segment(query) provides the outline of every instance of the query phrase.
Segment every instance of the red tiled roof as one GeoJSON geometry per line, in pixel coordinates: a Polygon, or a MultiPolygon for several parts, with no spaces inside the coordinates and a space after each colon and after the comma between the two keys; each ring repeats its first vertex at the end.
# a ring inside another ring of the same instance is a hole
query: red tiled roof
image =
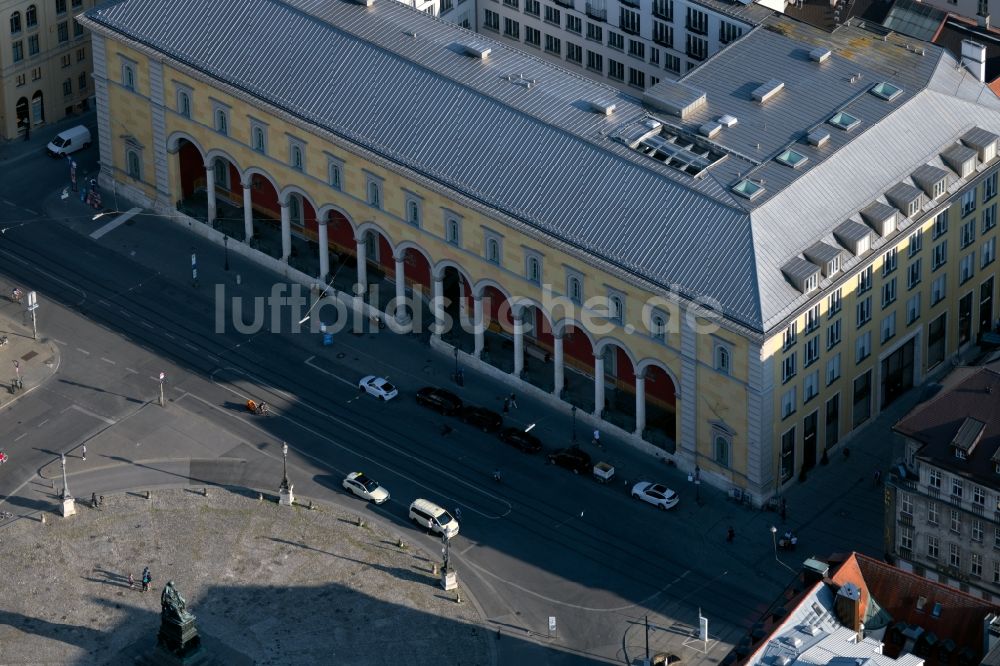
{"type": "Polygon", "coordinates": [[[988,84],[989,89],[1000,98],[1000,77],[999,77],[988,84]]]}
{"type": "MultiPolygon", "coordinates": [[[[982,658],[984,619],[989,613],[1000,613],[1000,606],[898,568],[876,559],[855,552],[833,574],[832,581],[840,585],[850,581],[861,589],[862,613],[872,598],[892,616],[894,622],[903,621],[933,633],[942,641],[951,638],[959,648],[969,647],[976,652],[975,664],[982,658]],[[934,618],[931,613],[936,603],[941,605],[940,617],[934,618]],[[917,601],[920,596],[927,600],[922,610],[917,610],[917,601]]],[[[928,666],[937,663],[936,649],[927,659],[928,666]]]]}

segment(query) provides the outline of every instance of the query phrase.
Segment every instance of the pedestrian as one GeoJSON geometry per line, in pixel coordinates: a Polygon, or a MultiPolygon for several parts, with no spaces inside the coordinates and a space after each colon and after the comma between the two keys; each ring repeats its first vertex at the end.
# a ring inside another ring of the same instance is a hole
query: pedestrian
{"type": "Polygon", "coordinates": [[[508,398],[504,398],[502,409],[502,413],[505,414],[509,414],[510,410],[510,402],[508,398]]]}
{"type": "Polygon", "coordinates": [[[461,519],[462,514],[461,509],[460,507],[456,507],[455,512],[454,514],[456,519],[460,521],[461,519]]]}
{"type": "Polygon", "coordinates": [[[142,583],[142,591],[144,592],[148,591],[150,584],[152,580],[151,574],[148,566],[144,568],[141,581],[142,583]]]}
{"type": "Polygon", "coordinates": [[[880,485],[881,475],[881,471],[877,468],[874,473],[874,475],[873,482],[875,487],[879,487],[880,485]]]}
{"type": "Polygon", "coordinates": [[[728,528],[726,541],[729,543],[733,543],[735,536],[735,532],[734,528],[731,526],[728,528]]]}
{"type": "Polygon", "coordinates": [[[130,589],[134,589],[135,582],[134,577],[132,573],[129,573],[128,577],[128,581],[130,589]]]}
{"type": "Polygon", "coordinates": [[[96,493],[92,493],[92,499],[91,497],[92,506],[93,508],[97,508],[98,504],[96,493]]]}
{"type": "Polygon", "coordinates": [[[518,407],[516,399],[516,395],[513,391],[509,397],[511,405],[515,410],[518,407]]]}
{"type": "Polygon", "coordinates": [[[87,456],[87,448],[85,444],[82,447],[82,460],[86,462],[87,456]]]}
{"type": "Polygon", "coordinates": [[[600,448],[601,447],[600,438],[600,433],[598,429],[594,429],[593,434],[592,443],[596,446],[600,448]]]}

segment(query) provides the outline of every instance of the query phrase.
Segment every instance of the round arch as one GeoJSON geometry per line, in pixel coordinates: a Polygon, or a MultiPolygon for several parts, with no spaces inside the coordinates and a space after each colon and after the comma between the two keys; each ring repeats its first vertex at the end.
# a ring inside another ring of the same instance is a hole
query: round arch
{"type": "Polygon", "coordinates": [[[279,190],[277,180],[267,171],[259,167],[254,166],[246,169],[242,174],[242,183],[251,183],[254,176],[259,176],[270,183],[276,194],[279,190]]]}
{"type": "Polygon", "coordinates": [[[606,336],[597,341],[594,347],[595,356],[601,355],[609,345],[613,345],[622,350],[631,363],[634,370],[637,366],[637,361],[630,349],[619,340],[612,336],[606,336]]]}
{"type": "Polygon", "coordinates": [[[393,253],[394,259],[403,259],[406,251],[409,250],[413,250],[424,258],[430,267],[435,265],[429,254],[424,248],[414,241],[407,240],[401,242],[393,248],[393,253]]]}
{"type": "Polygon", "coordinates": [[[579,321],[571,318],[565,318],[560,320],[555,324],[553,329],[556,335],[564,335],[567,326],[572,326],[574,330],[581,332],[590,344],[591,348],[595,350],[596,354],[596,342],[590,331],[585,328],[579,321]]]}
{"type": "Polygon", "coordinates": [[[473,295],[477,297],[481,297],[487,287],[492,287],[502,295],[508,302],[512,302],[512,296],[510,292],[498,282],[489,278],[484,278],[474,283],[470,282],[473,286],[473,295]]]}
{"type": "Polygon", "coordinates": [[[470,274],[458,263],[450,259],[444,259],[432,264],[432,276],[436,279],[443,279],[446,268],[451,268],[457,271],[459,275],[463,278],[470,287],[474,295],[477,294],[475,283],[472,279],[470,274]]]}
{"type": "Polygon", "coordinates": [[[363,240],[369,231],[374,232],[384,238],[388,245],[390,250],[394,250],[395,246],[389,233],[382,227],[374,221],[367,221],[356,226],[355,232],[357,241],[363,240]]]}
{"type": "Polygon", "coordinates": [[[317,207],[312,197],[301,188],[291,183],[278,191],[279,201],[287,203],[289,194],[297,194],[307,203],[312,207],[313,211],[317,211],[317,207]]]}
{"type": "Polygon", "coordinates": [[[206,167],[212,164],[216,158],[222,158],[229,162],[232,166],[236,168],[242,178],[243,171],[238,162],[232,155],[225,151],[220,149],[211,149],[204,155],[205,159],[206,167]]]}
{"type": "Polygon", "coordinates": [[[336,213],[345,219],[351,227],[352,233],[356,231],[356,225],[351,215],[343,208],[334,204],[325,204],[317,209],[317,219],[327,219],[331,213],[336,213]]]}
{"type": "Polygon", "coordinates": [[[180,148],[180,141],[184,140],[191,144],[197,149],[204,161],[206,154],[195,137],[183,131],[175,131],[166,139],[166,149],[168,153],[175,154],[180,148]]]}
{"type": "Polygon", "coordinates": [[[677,378],[667,365],[659,359],[651,357],[647,357],[639,361],[635,366],[637,376],[645,373],[648,368],[655,367],[663,371],[674,385],[674,391],[675,395],[679,396],[679,384],[677,378]]]}

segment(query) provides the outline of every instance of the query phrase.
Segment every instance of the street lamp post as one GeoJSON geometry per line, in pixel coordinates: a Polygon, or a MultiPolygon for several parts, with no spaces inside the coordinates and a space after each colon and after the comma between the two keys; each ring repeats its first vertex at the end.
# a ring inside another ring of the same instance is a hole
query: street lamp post
{"type": "Polygon", "coordinates": [[[293,485],[289,483],[287,475],[287,460],[288,446],[284,441],[282,446],[283,462],[283,478],[279,490],[279,505],[290,506],[294,504],[293,485]]]}
{"type": "Polygon", "coordinates": [[[224,269],[225,271],[229,271],[230,267],[229,263],[228,246],[228,235],[224,235],[224,250],[225,254],[224,269]]]}
{"type": "Polygon", "coordinates": [[[61,460],[63,487],[61,495],[62,511],[62,517],[68,517],[76,513],[75,506],[75,501],[69,491],[66,473],[66,459],[65,454],[61,454],[61,460]]]}
{"type": "Polygon", "coordinates": [[[777,551],[776,534],[777,530],[776,526],[772,525],[770,529],[772,536],[772,540],[774,556],[776,562],[790,571],[794,574],[798,573],[797,572],[778,558],[777,551]]]}

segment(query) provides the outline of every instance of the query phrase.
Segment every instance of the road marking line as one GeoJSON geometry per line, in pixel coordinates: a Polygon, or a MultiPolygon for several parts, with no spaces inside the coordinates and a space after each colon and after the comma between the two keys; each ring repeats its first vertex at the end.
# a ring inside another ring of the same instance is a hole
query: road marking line
{"type": "Polygon", "coordinates": [[[27,435],[27,433],[23,433],[17,437],[14,441],[18,441],[27,435]]]}
{"type": "Polygon", "coordinates": [[[185,347],[195,351],[198,351],[198,347],[190,343],[185,343],[185,347]]]}
{"type": "Polygon", "coordinates": [[[67,289],[71,289],[79,293],[83,297],[74,305],[81,305],[86,301],[87,295],[85,291],[74,285],[46,271],[36,267],[28,261],[23,259],[14,253],[4,250],[0,250],[0,254],[4,255],[10,260],[26,266],[31,266],[34,271],[42,274],[54,281],[64,285],[67,289]]]}
{"type": "Polygon", "coordinates": [[[84,414],[101,421],[109,425],[113,425],[117,423],[117,421],[113,419],[106,417],[100,415],[74,404],[71,408],[84,414]]]}
{"type": "Polygon", "coordinates": [[[136,215],[141,212],[141,208],[136,207],[131,209],[93,232],[90,236],[93,239],[98,239],[123,224],[136,215]]]}
{"type": "Polygon", "coordinates": [[[5,199],[2,199],[3,203],[8,206],[15,206],[15,204],[5,199]]]}
{"type": "Polygon", "coordinates": [[[176,340],[175,336],[167,332],[164,332],[164,335],[168,338],[172,340],[176,340]]]}
{"type": "Polygon", "coordinates": [[[312,360],[317,357],[314,355],[305,360],[304,364],[332,377],[353,388],[357,385],[355,382],[347,380],[329,371],[323,369],[313,363],[312,360]]]}
{"type": "Polygon", "coordinates": [[[37,216],[39,213],[29,208],[25,208],[24,210],[29,213],[37,216]]]}
{"type": "Polygon", "coordinates": [[[89,356],[90,354],[90,352],[84,349],[80,348],[76,348],[77,350],[78,351],[84,354],[89,356]]]}
{"type": "Polygon", "coordinates": [[[58,339],[53,338],[52,340],[56,343],[63,346],[65,346],[69,343],[67,343],[58,339]]]}
{"type": "Polygon", "coordinates": [[[155,327],[149,323],[145,321],[141,321],[142,325],[150,329],[154,329],[155,327]]]}
{"type": "Polygon", "coordinates": [[[116,365],[116,361],[114,361],[105,357],[101,357],[101,360],[107,363],[114,365],[116,365]]]}
{"type": "Polygon", "coordinates": [[[110,303],[106,300],[102,298],[103,299],[98,299],[99,304],[106,306],[110,306],[110,303]]]}
{"type": "Polygon", "coordinates": [[[119,309],[119,313],[124,316],[127,317],[131,318],[133,316],[129,312],[123,309],[119,309]]]}
{"type": "Polygon", "coordinates": [[[127,372],[135,374],[138,374],[138,371],[128,367],[125,368],[127,372]]]}
{"type": "Polygon", "coordinates": [[[40,427],[45,425],[50,419],[46,418],[48,419],[46,419],[39,423],[37,427],[40,427]]]}

